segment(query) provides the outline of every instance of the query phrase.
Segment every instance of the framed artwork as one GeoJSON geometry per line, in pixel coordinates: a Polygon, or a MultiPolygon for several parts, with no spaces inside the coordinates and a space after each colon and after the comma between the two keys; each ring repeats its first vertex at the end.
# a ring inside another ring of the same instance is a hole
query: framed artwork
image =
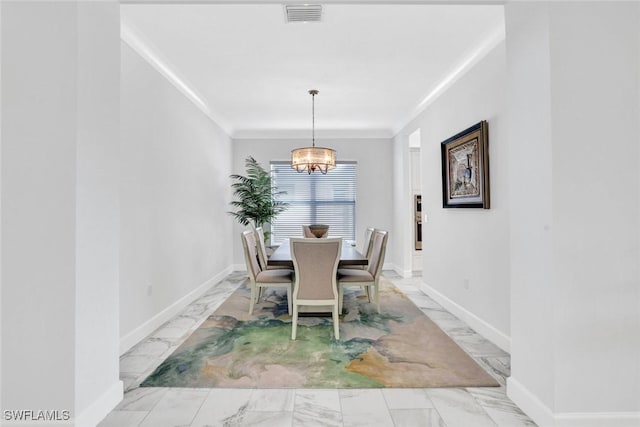
{"type": "Polygon", "coordinates": [[[488,125],[486,121],[482,121],[455,135],[441,143],[443,203],[443,208],[479,208],[490,209],[488,142],[488,125]]]}

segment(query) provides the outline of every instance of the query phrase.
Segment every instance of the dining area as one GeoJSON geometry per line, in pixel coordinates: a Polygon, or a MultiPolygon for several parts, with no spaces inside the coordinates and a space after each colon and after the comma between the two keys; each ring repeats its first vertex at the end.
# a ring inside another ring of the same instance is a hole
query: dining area
{"type": "Polygon", "coordinates": [[[380,313],[380,279],[386,251],[388,236],[388,231],[371,227],[366,228],[362,245],[358,249],[354,241],[330,236],[329,226],[318,224],[302,225],[301,237],[289,237],[268,256],[263,227],[258,227],[243,231],[241,236],[250,289],[248,312],[252,314],[256,305],[260,304],[266,288],[284,288],[286,292],[287,313],[291,318],[291,339],[296,340],[298,333],[298,319],[300,315],[309,316],[324,316],[331,315],[333,327],[333,336],[335,340],[340,340],[340,318],[343,314],[345,289],[355,287],[361,289],[367,301],[375,307],[375,312],[380,313]]]}

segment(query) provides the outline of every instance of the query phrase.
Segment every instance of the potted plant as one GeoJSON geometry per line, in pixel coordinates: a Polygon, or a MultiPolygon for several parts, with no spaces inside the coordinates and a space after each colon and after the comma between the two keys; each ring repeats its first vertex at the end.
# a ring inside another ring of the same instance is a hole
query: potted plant
{"type": "MultiPolygon", "coordinates": [[[[231,215],[241,224],[246,226],[250,224],[255,228],[260,227],[264,229],[264,225],[271,222],[277,215],[287,209],[288,205],[285,203],[277,200],[278,196],[285,193],[284,191],[278,191],[272,180],[270,173],[263,168],[251,155],[245,159],[245,163],[247,175],[246,176],[235,174],[230,175],[230,179],[234,180],[232,187],[234,190],[234,199],[230,204],[237,210],[227,212],[231,215]]],[[[271,232],[264,230],[265,241],[268,241],[271,232]]]]}

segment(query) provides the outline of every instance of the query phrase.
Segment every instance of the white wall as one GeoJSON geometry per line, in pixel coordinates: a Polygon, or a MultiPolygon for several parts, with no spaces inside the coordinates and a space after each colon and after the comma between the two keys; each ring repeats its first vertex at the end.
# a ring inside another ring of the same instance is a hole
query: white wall
{"type": "Polygon", "coordinates": [[[393,139],[393,229],[395,238],[387,244],[393,249],[387,258],[397,273],[405,277],[410,277],[413,269],[412,250],[412,225],[413,209],[411,197],[411,186],[409,144],[409,133],[400,133],[393,139]]]}
{"type": "MultiPolygon", "coordinates": [[[[1,180],[0,178],[0,309],[2,306],[2,283],[3,279],[2,268],[2,264],[3,260],[1,239],[2,233],[2,199],[3,201],[1,180]]],[[[2,110],[3,102],[0,102],[0,177],[2,177],[2,142],[3,138],[2,127],[2,117],[3,119],[2,110]]],[[[2,384],[2,353],[3,340],[0,338],[0,384],[2,384]]],[[[3,387],[0,386],[0,410],[4,409],[3,400],[3,387]]],[[[2,100],[2,68],[0,65],[0,100],[2,100]]],[[[2,39],[2,32],[0,28],[0,59],[1,61],[3,48],[2,39]]],[[[0,312],[0,337],[2,332],[2,326],[3,318],[0,312]]],[[[3,7],[0,4],[0,27],[1,27],[3,7]]]]}
{"type": "Polygon", "coordinates": [[[77,92],[78,140],[76,174],[76,251],[75,334],[76,357],[75,380],[77,417],[76,426],[92,425],[104,417],[120,399],[122,395],[122,384],[119,380],[119,321],[118,317],[119,245],[119,145],[113,142],[119,139],[119,68],[120,62],[119,41],[119,3],[114,0],[94,3],[79,3],[77,7],[78,57],[77,92]]]}
{"type": "Polygon", "coordinates": [[[504,100],[505,56],[504,43],[501,43],[437,99],[418,117],[402,130],[401,134],[408,134],[418,127],[421,131],[422,179],[422,208],[428,219],[423,225],[423,280],[429,292],[445,302],[449,308],[503,348],[508,348],[510,331],[509,301],[510,293],[509,281],[508,174],[506,127],[504,100]],[[489,128],[489,149],[491,209],[442,209],[441,142],[482,120],[487,120],[489,128]],[[470,285],[465,289],[465,279],[470,285]]]}
{"type": "MultiPolygon", "coordinates": [[[[386,256],[386,261],[393,259],[392,243],[395,237],[392,231],[393,221],[392,195],[393,163],[392,142],[387,139],[322,139],[318,144],[335,149],[337,160],[353,160],[358,161],[356,215],[356,244],[361,247],[366,227],[371,226],[389,230],[389,251],[386,256]]],[[[264,167],[268,169],[270,160],[290,160],[291,149],[311,144],[309,139],[235,139],[233,143],[233,173],[246,175],[244,162],[246,157],[251,155],[264,167]]],[[[236,223],[233,230],[234,252],[234,264],[244,267],[244,261],[240,236],[243,227],[236,223]]],[[[225,211],[231,210],[231,206],[226,206],[225,211]]],[[[232,184],[229,178],[226,183],[232,184]]]]}
{"type": "Polygon", "coordinates": [[[519,2],[507,5],[508,74],[510,125],[509,129],[511,176],[520,180],[527,193],[511,191],[512,265],[511,269],[513,334],[512,375],[508,383],[509,396],[542,425],[582,426],[587,425],[629,426],[640,424],[640,273],[638,260],[640,252],[640,177],[637,173],[640,75],[640,4],[632,2],[540,4],[519,2]],[[521,133],[526,126],[531,132],[521,133]]]}
{"type": "Polygon", "coordinates": [[[511,214],[510,220],[511,242],[512,372],[519,372],[518,379],[526,382],[530,392],[551,404],[553,394],[552,353],[553,307],[553,282],[549,280],[552,275],[552,193],[550,100],[549,77],[549,47],[548,18],[546,11],[533,5],[523,5],[515,11],[510,6],[506,9],[507,51],[510,70],[507,81],[509,97],[509,129],[513,139],[509,145],[510,176],[518,176],[519,185],[512,187],[510,194],[511,214]],[[541,375],[545,370],[549,371],[549,375],[541,375]],[[526,133],[517,131],[526,128],[526,133]]]}
{"type": "Polygon", "coordinates": [[[2,345],[2,410],[45,409],[70,412],[74,426],[95,425],[122,398],[122,384],[118,379],[117,290],[117,178],[118,98],[119,47],[117,38],[119,6],[115,0],[101,3],[2,2],[2,178],[2,345]]]}
{"type": "Polygon", "coordinates": [[[551,31],[551,58],[553,177],[554,280],[557,286],[556,297],[556,408],[557,412],[596,411],[640,411],[640,309],[637,302],[640,291],[640,266],[637,262],[640,246],[637,236],[640,225],[640,200],[637,195],[640,184],[636,161],[640,148],[637,95],[640,82],[640,70],[637,53],[640,30],[640,3],[624,5],[591,4],[582,6],[558,5],[553,7],[551,31]],[[615,384],[618,396],[597,394],[590,386],[593,382],[600,384],[615,384]],[[604,366],[613,355],[615,366],[604,366]],[[567,25],[578,20],[580,25],[567,25]],[[578,333],[586,329],[590,334],[578,333]]]}
{"type": "Polygon", "coordinates": [[[120,331],[123,351],[151,332],[172,313],[225,274],[233,262],[229,246],[232,239],[232,220],[226,213],[230,195],[229,179],[231,160],[230,139],[221,129],[170,83],[127,45],[122,43],[121,98],[121,216],[120,331]]]}
{"type": "Polygon", "coordinates": [[[75,300],[74,238],[75,234],[75,117],[76,113],[75,96],[61,96],[60,90],[75,94],[75,43],[65,43],[65,37],[75,42],[75,5],[64,7],[7,3],[3,7],[2,85],[3,117],[2,195],[3,219],[2,251],[3,257],[3,305],[2,309],[3,371],[3,408],[48,407],[72,409],[74,404],[74,329],[75,307],[68,302],[75,300]],[[26,58],[24,51],[43,52],[26,58]],[[41,348],[48,348],[46,359],[42,357],[41,348]],[[68,25],[57,29],[60,21],[68,25]],[[32,388],[26,384],[40,384],[32,388]],[[43,288],[43,282],[51,285],[43,288]]]}

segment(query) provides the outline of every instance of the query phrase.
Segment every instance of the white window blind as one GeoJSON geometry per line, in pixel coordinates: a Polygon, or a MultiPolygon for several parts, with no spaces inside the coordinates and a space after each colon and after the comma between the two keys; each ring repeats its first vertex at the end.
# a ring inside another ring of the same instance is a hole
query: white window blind
{"type": "Polygon", "coordinates": [[[329,224],[329,236],[351,240],[355,240],[355,215],[357,162],[337,162],[336,167],[324,175],[317,173],[299,173],[292,169],[289,162],[273,161],[271,165],[272,175],[278,190],[287,192],[278,199],[289,204],[288,209],[278,215],[271,225],[271,244],[281,244],[285,238],[294,237],[302,237],[302,225],[317,224],[329,224]]]}

